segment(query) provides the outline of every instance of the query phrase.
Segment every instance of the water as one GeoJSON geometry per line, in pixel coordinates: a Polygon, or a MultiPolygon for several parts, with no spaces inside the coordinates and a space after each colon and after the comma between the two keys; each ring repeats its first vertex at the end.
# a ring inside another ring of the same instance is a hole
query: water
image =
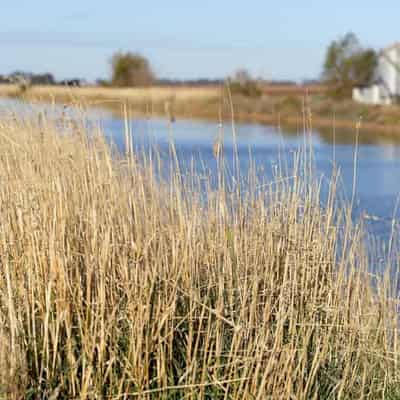
{"type": "MultiPolygon", "coordinates": [[[[395,207],[400,193],[400,140],[383,140],[377,135],[366,134],[361,130],[357,152],[355,206],[355,216],[366,216],[367,228],[375,235],[385,240],[389,237],[393,224],[396,226],[400,213],[395,207]]],[[[216,162],[213,152],[213,145],[217,136],[223,131],[224,135],[224,152],[228,165],[232,164],[234,144],[231,125],[225,122],[221,127],[218,123],[179,119],[172,123],[164,119],[153,118],[149,120],[141,118],[134,118],[129,123],[135,143],[155,144],[167,155],[171,137],[175,144],[177,152],[182,163],[195,165],[195,169],[208,170],[212,175],[216,168],[216,162]]],[[[251,123],[239,123],[235,125],[236,140],[241,170],[245,175],[250,164],[250,159],[254,161],[259,174],[270,176],[282,158],[290,166],[293,155],[304,143],[305,138],[301,128],[296,130],[280,129],[275,127],[251,123]]],[[[342,194],[350,200],[353,186],[355,149],[355,132],[336,131],[334,136],[332,130],[314,130],[308,139],[311,140],[317,176],[330,178],[333,163],[340,169],[342,194]]],[[[88,118],[99,122],[107,137],[123,150],[125,141],[124,137],[125,123],[121,118],[105,110],[91,110],[88,118]]],[[[46,105],[27,106],[14,100],[0,100],[0,115],[9,114],[10,108],[20,115],[29,114],[40,109],[49,109],[46,105]]],[[[80,114],[73,110],[64,110],[59,107],[52,110],[55,115],[68,112],[71,118],[75,118],[80,114]]]]}

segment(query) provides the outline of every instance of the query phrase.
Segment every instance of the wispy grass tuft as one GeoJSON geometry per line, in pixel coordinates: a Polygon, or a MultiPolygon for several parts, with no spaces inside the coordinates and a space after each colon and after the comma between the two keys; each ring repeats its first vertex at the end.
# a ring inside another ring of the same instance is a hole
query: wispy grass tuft
{"type": "Polygon", "coordinates": [[[161,182],[154,163],[137,162],[138,155],[131,151],[127,156],[116,159],[101,134],[89,137],[83,125],[73,124],[62,136],[51,121],[42,119],[38,122],[0,121],[0,398],[161,399],[322,399],[397,398],[399,391],[399,346],[397,304],[393,294],[390,275],[383,273],[371,283],[369,258],[364,247],[361,228],[348,224],[341,227],[347,233],[339,236],[340,210],[335,209],[335,181],[326,207],[320,207],[319,183],[294,177],[290,183],[283,177],[262,190],[254,176],[249,191],[228,191],[222,183],[218,190],[209,189],[205,201],[196,177],[184,184],[178,172],[167,182],[161,182]]]}

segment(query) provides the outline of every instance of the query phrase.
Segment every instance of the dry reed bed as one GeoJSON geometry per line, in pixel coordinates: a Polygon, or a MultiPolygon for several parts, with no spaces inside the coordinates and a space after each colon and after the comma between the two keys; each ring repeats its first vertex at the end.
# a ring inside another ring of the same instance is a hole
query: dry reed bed
{"type": "Polygon", "coordinates": [[[19,90],[17,85],[9,84],[0,84],[0,96],[10,96],[17,95],[19,90]]]}
{"type": "Polygon", "coordinates": [[[139,163],[132,151],[126,157],[114,158],[101,136],[89,137],[79,124],[68,127],[69,133],[61,135],[51,122],[41,118],[38,122],[4,121],[0,122],[0,397],[10,398],[151,399],[267,399],[380,398],[398,394],[399,349],[396,302],[392,299],[388,276],[382,278],[373,290],[366,273],[368,265],[359,229],[347,225],[343,251],[337,257],[338,243],[332,202],[325,210],[319,206],[319,185],[298,179],[290,186],[283,180],[259,190],[229,192],[222,184],[219,190],[208,189],[207,202],[202,201],[198,187],[199,177],[192,177],[184,184],[177,170],[170,183],[159,182],[154,163],[139,163]]]}
{"type": "Polygon", "coordinates": [[[98,87],[93,86],[81,87],[51,86],[33,86],[23,89],[15,85],[0,85],[0,96],[7,97],[13,97],[30,102],[42,102],[50,104],[59,103],[79,105],[84,103],[88,106],[103,107],[116,113],[119,118],[124,104],[128,104],[133,112],[149,116],[160,115],[171,117],[179,116],[189,118],[196,117],[218,119],[223,89],[215,87],[192,87],[188,86],[170,87],[122,88],[98,87]]]}
{"type": "Polygon", "coordinates": [[[15,97],[24,100],[51,103],[56,102],[70,104],[79,104],[83,102],[90,106],[101,106],[113,111],[120,117],[122,105],[127,104],[137,113],[151,116],[160,115],[171,117],[210,119],[214,121],[222,119],[227,121],[231,120],[231,99],[236,110],[235,120],[293,127],[302,127],[304,102],[310,103],[313,113],[313,126],[326,131],[328,140],[332,140],[332,125],[346,131],[346,141],[353,140],[353,135],[348,132],[353,131],[358,121],[363,120],[361,140],[376,140],[377,137],[397,141],[400,136],[399,122],[399,106],[387,106],[365,105],[348,100],[344,101],[333,100],[323,94],[324,88],[315,86],[314,90],[303,90],[295,87],[292,94],[287,87],[270,85],[261,98],[254,98],[233,93],[233,100],[229,91],[225,85],[205,87],[175,86],[168,87],[124,88],[88,86],[82,87],[50,86],[40,86],[20,87],[16,85],[0,85],[0,97],[15,97]]]}
{"type": "MultiPolygon", "coordinates": [[[[70,101],[78,99],[84,99],[88,101],[114,101],[120,104],[126,101],[134,104],[137,103],[141,104],[145,103],[150,105],[153,103],[160,103],[173,100],[178,102],[182,102],[196,100],[206,100],[219,98],[221,90],[216,87],[191,87],[187,86],[177,87],[156,87],[158,86],[143,88],[111,88],[91,86],[83,87],[49,86],[31,86],[25,93],[29,98],[43,99],[48,100],[52,98],[56,100],[65,100],[70,101]]],[[[14,85],[0,85],[0,95],[7,95],[18,94],[19,88],[14,85]]]]}

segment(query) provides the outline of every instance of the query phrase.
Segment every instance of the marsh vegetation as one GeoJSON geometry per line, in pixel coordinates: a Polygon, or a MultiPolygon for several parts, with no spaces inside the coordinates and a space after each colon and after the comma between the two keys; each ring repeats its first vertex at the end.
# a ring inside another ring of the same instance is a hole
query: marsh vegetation
{"type": "Polygon", "coordinates": [[[296,153],[290,182],[278,172],[272,181],[262,182],[249,172],[245,191],[234,170],[230,179],[224,171],[223,152],[216,152],[220,169],[217,187],[198,174],[183,174],[176,161],[172,142],[169,162],[135,152],[128,131],[126,137],[126,154],[117,154],[99,131],[89,132],[86,123],[67,120],[55,123],[43,116],[33,119],[4,119],[0,121],[0,398],[159,399],[264,399],[271,398],[316,399],[399,398],[399,344],[396,270],[399,258],[393,243],[385,260],[374,258],[365,247],[362,225],[352,223],[350,205],[337,204],[335,176],[330,183],[328,200],[323,207],[320,201],[320,182],[314,179],[306,151],[296,153]],[[369,273],[374,262],[382,265],[379,276],[369,273]],[[159,170],[169,169],[168,181],[162,179],[159,170]]]}

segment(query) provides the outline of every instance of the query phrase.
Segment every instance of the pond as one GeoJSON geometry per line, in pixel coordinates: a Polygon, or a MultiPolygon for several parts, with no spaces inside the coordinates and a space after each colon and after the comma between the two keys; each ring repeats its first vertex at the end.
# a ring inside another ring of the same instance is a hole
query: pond
{"type": "MultiPolygon", "coordinates": [[[[129,121],[129,128],[136,143],[149,143],[157,145],[161,150],[167,149],[172,137],[179,159],[186,165],[194,165],[196,169],[207,169],[211,174],[216,171],[216,160],[213,153],[213,146],[217,137],[223,133],[224,143],[224,156],[229,166],[232,162],[237,149],[241,172],[246,175],[250,164],[253,162],[259,174],[271,175],[271,171],[284,161],[290,171],[293,154],[306,143],[311,145],[316,176],[330,178],[334,164],[338,169],[341,177],[340,190],[345,198],[350,199],[353,191],[353,182],[356,181],[355,192],[354,213],[357,217],[364,216],[369,231],[386,241],[393,226],[397,226],[397,218],[400,218],[400,212],[395,210],[400,191],[400,141],[383,139],[376,135],[366,134],[361,130],[357,148],[355,129],[351,132],[327,130],[321,131],[316,129],[305,135],[302,129],[287,129],[253,123],[236,123],[233,129],[232,124],[205,121],[178,119],[173,122],[160,118],[148,118],[138,117],[129,121]]],[[[117,145],[121,151],[124,147],[126,123],[122,118],[107,110],[93,109],[88,114],[89,119],[99,124],[107,137],[117,145]]],[[[20,115],[50,108],[46,104],[27,105],[12,99],[0,99],[0,115],[9,115],[11,110],[20,115]]],[[[55,114],[66,111],[57,106],[52,109],[55,114]]],[[[80,114],[72,110],[68,110],[72,118],[80,114]]]]}

